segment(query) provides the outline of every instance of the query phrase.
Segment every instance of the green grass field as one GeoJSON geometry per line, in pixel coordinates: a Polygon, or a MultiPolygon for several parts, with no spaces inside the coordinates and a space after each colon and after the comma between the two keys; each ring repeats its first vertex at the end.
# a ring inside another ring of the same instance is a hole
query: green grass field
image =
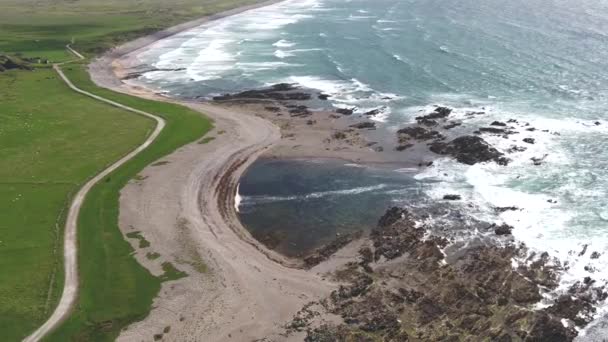
{"type": "Polygon", "coordinates": [[[50,314],[60,293],[63,277],[61,271],[61,237],[65,210],[70,198],[85,180],[126,153],[143,140],[153,127],[153,121],[138,116],[128,115],[123,111],[108,106],[71,92],[51,69],[40,69],[33,72],[14,72],[0,73],[0,156],[3,166],[0,170],[0,210],[2,217],[0,224],[0,329],[4,340],[16,340],[32,330],[50,314]]]}
{"type": "MultiPolygon", "coordinates": [[[[49,316],[57,302],[63,285],[62,254],[63,222],[71,197],[85,181],[142,142],[154,127],[152,121],[72,92],[58,78],[51,68],[40,67],[33,71],[0,72],[0,193],[0,284],[0,336],[3,341],[18,341],[32,331],[49,316]]],[[[71,318],[48,340],[59,341],[75,340],[90,341],[113,340],[124,326],[146,316],[162,281],[174,279],[185,275],[171,265],[162,265],[167,274],[159,278],[153,277],[131,257],[132,250],[117,227],[119,190],[145,166],[188,142],[199,140],[212,124],[200,114],[179,106],[134,98],[95,87],[79,63],[62,67],[77,86],[127,105],[166,117],[167,126],[153,145],[92,190],[84,203],[79,221],[79,265],[81,281],[77,308],[71,318]]],[[[58,62],[73,59],[65,50],[65,45],[73,40],[75,49],[91,56],[121,42],[194,18],[258,1],[254,0],[107,0],[0,0],[0,54],[36,57],[58,62]]]]}
{"type": "Polygon", "coordinates": [[[80,51],[89,54],[97,53],[114,45],[182,22],[247,4],[261,2],[257,0],[103,0],[0,0],[0,52],[21,53],[29,57],[44,57],[57,62],[72,57],[64,51],[64,45],[74,39],[74,47],[80,51]]]}
{"type": "Polygon", "coordinates": [[[126,324],[144,318],[148,312],[153,299],[158,291],[162,280],[172,280],[182,275],[170,265],[165,266],[166,274],[162,279],[153,277],[130,256],[133,251],[129,244],[124,240],[117,225],[119,191],[147,165],[168,154],[183,145],[199,138],[212,127],[210,121],[204,118],[198,113],[177,105],[144,100],[116,93],[94,87],[83,68],[73,67],[72,70],[66,70],[66,74],[78,87],[132,107],[157,114],[167,121],[167,127],[150,147],[94,188],[83,207],[79,223],[79,237],[80,269],[83,280],[78,307],[74,315],[48,340],[55,341],[65,341],[71,338],[84,341],[109,341],[114,339],[126,324]]]}

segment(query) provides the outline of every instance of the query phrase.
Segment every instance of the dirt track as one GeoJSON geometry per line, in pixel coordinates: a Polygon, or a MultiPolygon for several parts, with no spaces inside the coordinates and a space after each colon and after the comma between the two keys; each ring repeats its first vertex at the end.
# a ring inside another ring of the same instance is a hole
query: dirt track
{"type": "MultiPolygon", "coordinates": [[[[128,111],[151,118],[157,122],[156,128],[141,145],[118,161],[114,163],[91,179],[80,189],[74,198],[70,206],[64,230],[64,265],[65,277],[64,286],[60,300],[52,315],[45,323],[23,341],[30,342],[37,341],[41,339],[58,326],[63,320],[67,318],[77,297],[78,291],[78,286],[77,219],[84,200],[87,194],[94,185],[119,167],[124,164],[150,145],[160,133],[165,125],[165,121],[155,115],[132,108],[82,90],[73,85],[71,81],[63,73],[59,65],[53,65],[54,68],[64,82],[73,90],[79,93],[97,100],[128,111]]],[[[68,49],[76,54],[79,58],[83,56],[72,50],[68,45],[68,49]]]]}

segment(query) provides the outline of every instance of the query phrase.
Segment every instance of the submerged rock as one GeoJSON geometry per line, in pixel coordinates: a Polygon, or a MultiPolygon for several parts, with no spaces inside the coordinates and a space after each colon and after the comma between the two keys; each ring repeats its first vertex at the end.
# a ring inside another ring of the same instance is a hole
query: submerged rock
{"type": "Polygon", "coordinates": [[[443,196],[444,201],[445,200],[461,200],[461,196],[456,194],[447,194],[443,196]]]}

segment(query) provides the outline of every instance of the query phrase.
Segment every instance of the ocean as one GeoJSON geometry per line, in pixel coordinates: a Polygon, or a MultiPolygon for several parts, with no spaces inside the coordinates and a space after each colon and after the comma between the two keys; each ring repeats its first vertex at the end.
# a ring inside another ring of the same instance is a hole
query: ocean
{"type": "MultiPolygon", "coordinates": [[[[538,129],[524,132],[516,138],[534,137],[535,143],[526,150],[509,156],[513,160],[507,168],[492,163],[469,166],[447,159],[439,159],[433,167],[412,176],[427,197],[439,199],[446,193],[462,194],[468,214],[476,219],[512,225],[514,237],[534,250],[547,251],[567,266],[559,292],[588,275],[599,284],[608,282],[608,24],[608,2],[593,0],[513,0],[509,1],[437,0],[304,0],[283,2],[210,23],[163,40],[138,56],[142,61],[158,68],[180,70],[149,72],[136,81],[174,96],[189,98],[207,97],[284,82],[295,83],[330,94],[335,107],[357,107],[361,111],[385,106],[384,114],[374,117],[390,134],[436,104],[454,108],[454,117],[464,117],[466,112],[483,110],[488,114],[471,120],[487,125],[492,120],[516,119],[538,129]],[[516,206],[522,209],[497,214],[494,207],[516,206]],[[533,165],[532,157],[544,158],[542,165],[533,165]],[[590,259],[591,252],[600,252],[600,258],[590,259]],[[579,255],[586,245],[589,252],[579,255]]],[[[255,196],[277,196],[252,191],[241,194],[249,212],[255,209],[255,196]]],[[[500,149],[507,149],[514,141],[500,137],[488,137],[488,141],[500,149]]],[[[257,208],[263,211],[266,201],[257,208]]],[[[393,191],[390,202],[396,200],[393,191]]]]}

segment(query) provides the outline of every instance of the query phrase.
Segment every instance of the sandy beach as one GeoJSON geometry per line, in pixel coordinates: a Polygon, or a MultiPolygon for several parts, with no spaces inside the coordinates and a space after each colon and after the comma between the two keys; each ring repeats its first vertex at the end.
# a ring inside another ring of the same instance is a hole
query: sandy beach
{"type": "MultiPolygon", "coordinates": [[[[349,340],[371,336],[392,340],[467,340],[572,341],[601,312],[598,305],[608,298],[603,279],[596,283],[594,266],[603,255],[588,241],[552,250],[544,245],[550,234],[541,229],[540,239],[526,233],[544,225],[540,221],[528,227],[521,222],[537,213],[520,198],[527,198],[529,189],[505,200],[494,198],[492,175],[497,174],[538,187],[534,174],[544,175],[551,170],[553,150],[544,154],[551,142],[567,138],[569,129],[546,118],[501,111],[486,105],[492,92],[501,92],[501,81],[480,84],[481,101],[442,93],[450,83],[457,89],[469,89],[482,77],[460,72],[451,80],[452,70],[471,70],[466,62],[462,68],[437,69],[441,77],[409,87],[400,83],[411,79],[369,68],[370,74],[344,73],[344,78],[328,80],[337,91],[308,82],[313,89],[291,89],[288,83],[259,82],[267,88],[215,96],[214,101],[197,97],[198,88],[189,89],[192,100],[180,100],[141,86],[134,79],[155,68],[138,59],[139,54],[155,47],[155,41],[211,20],[253,8],[248,6],[209,18],[200,19],[118,47],[89,65],[92,78],[100,86],[136,96],[187,105],[216,121],[208,143],[191,143],[143,170],[141,180],[134,180],[121,192],[119,221],[122,232],[140,231],[160,257],[151,261],[140,250],[135,257],[154,274],[161,275],[161,262],[170,261],[190,276],[164,284],[149,316],[123,331],[120,340],[145,340],[164,332],[163,340],[240,341],[302,341],[305,333],[310,340],[349,340]],[[320,255],[332,257],[308,270],[306,260],[290,259],[264,247],[240,223],[233,204],[240,176],[257,158],[336,158],[354,163],[395,166],[424,173],[431,180],[439,179],[429,192],[429,200],[390,208],[365,237],[344,244],[330,243],[320,255]],[[359,95],[333,103],[329,96],[339,97],[345,88],[380,75],[398,91],[376,92],[384,102],[338,109],[331,105],[354,106],[359,95]],[[389,107],[388,113],[403,114],[389,102],[403,94],[413,94],[409,122],[387,119],[387,126],[376,122],[373,112],[389,107]],[[327,99],[327,108],[308,108],[307,98],[318,104],[327,99]],[[284,89],[310,95],[290,97],[284,89]],[[454,178],[464,170],[467,179],[454,178]],[[290,329],[294,322],[301,323],[298,329],[290,329]],[[581,271],[574,278],[570,268],[581,271]]],[[[412,56],[412,75],[428,80],[427,60],[440,61],[451,56],[449,48],[426,49],[423,58],[406,50],[375,55],[380,65],[404,62],[400,55],[412,56]]],[[[557,194],[535,196],[546,212],[559,213],[557,194]]],[[[314,43],[318,37],[328,38],[326,49],[341,51],[342,35],[328,39],[329,30],[307,36],[314,43]]],[[[385,32],[372,25],[374,36],[393,42],[390,26],[385,32]]],[[[349,8],[349,19],[366,20],[359,8],[349,8]]],[[[603,126],[603,120],[579,126],[581,132],[603,126]]],[[[268,47],[269,56],[283,57],[288,52],[268,47]]],[[[351,56],[343,56],[333,64],[353,62],[351,56]]],[[[336,15],[334,27],[343,28],[342,16],[336,15]]],[[[280,77],[271,82],[291,82],[294,78],[280,77]]],[[[221,65],[233,70],[232,58],[221,65]]],[[[304,61],[315,64],[316,56],[304,61]]],[[[178,69],[162,69],[170,73],[178,69]]]]}
{"type": "Polygon", "coordinates": [[[143,251],[136,252],[136,259],[156,276],[162,274],[161,263],[171,261],[190,276],[164,284],[148,317],[126,329],[118,339],[122,341],[148,340],[170,326],[170,331],[162,339],[181,341],[247,341],[267,338],[271,339],[302,341],[303,332],[285,336],[285,326],[304,305],[327,296],[338,285],[322,276],[349,258],[342,255],[310,270],[301,269],[301,261],[289,259],[269,250],[253,239],[237,218],[234,208],[234,198],[239,178],[246,168],[262,154],[272,149],[275,156],[329,156],[344,155],[344,149],[351,149],[351,159],[356,160],[371,153],[360,153],[362,146],[340,146],[330,151],[311,143],[331,128],[324,123],[308,131],[297,140],[291,134],[300,126],[263,119],[264,115],[251,115],[252,107],[189,102],[164,97],[144,88],[127,85],[120,80],[124,72],[123,63],[132,63],[137,50],[169,35],[226,15],[237,13],[248,7],[210,18],[205,18],[170,29],[161,34],[143,38],[114,49],[91,64],[89,70],[93,81],[99,86],[135,96],[181,104],[196,110],[213,119],[216,128],[205,137],[214,137],[208,144],[191,143],[163,159],[161,165],[150,165],[142,173],[142,181],[133,181],[121,191],[119,224],[124,234],[137,229],[151,244],[153,251],[162,255],[157,260],[149,260],[143,251]]]}

